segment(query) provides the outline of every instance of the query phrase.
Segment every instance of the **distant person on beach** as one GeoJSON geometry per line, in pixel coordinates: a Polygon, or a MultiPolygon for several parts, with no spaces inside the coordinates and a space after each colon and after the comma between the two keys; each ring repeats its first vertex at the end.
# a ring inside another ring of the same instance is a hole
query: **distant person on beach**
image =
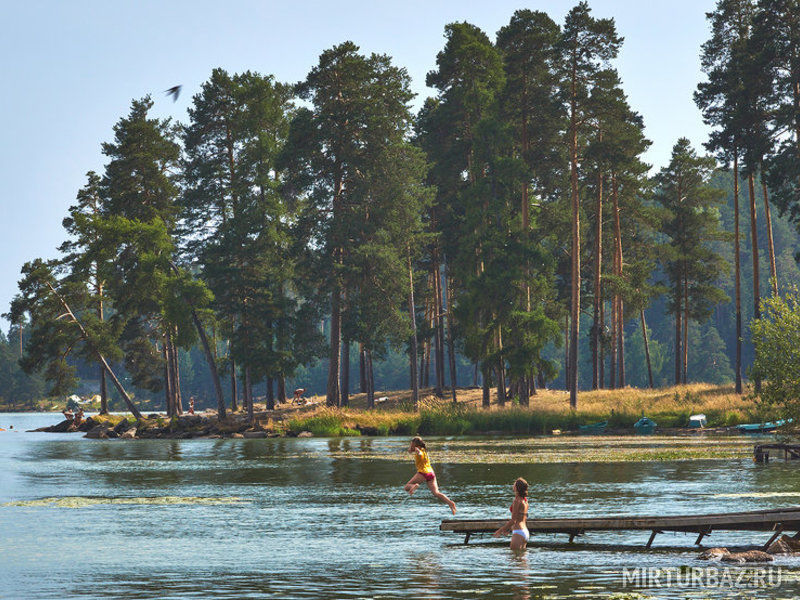
{"type": "Polygon", "coordinates": [[[84,419],[84,411],[82,407],[80,407],[74,418],[73,422],[76,427],[81,425],[83,423],[84,419]]]}
{"type": "Polygon", "coordinates": [[[190,395],[188,415],[194,415],[195,413],[194,406],[195,408],[195,401],[193,396],[191,396],[190,395]]]}
{"type": "Polygon", "coordinates": [[[435,474],[431,466],[425,443],[420,436],[412,438],[408,452],[414,455],[417,472],[403,488],[412,496],[423,481],[427,482],[429,488],[435,497],[449,506],[454,515],[456,512],[456,504],[445,495],[439,491],[435,474]]]}
{"type": "Polygon", "coordinates": [[[529,485],[526,480],[522,478],[518,478],[513,485],[515,497],[510,508],[511,518],[506,524],[494,533],[494,537],[499,537],[511,533],[510,549],[514,550],[524,550],[530,535],[526,524],[529,505],[527,495],[529,485]]]}

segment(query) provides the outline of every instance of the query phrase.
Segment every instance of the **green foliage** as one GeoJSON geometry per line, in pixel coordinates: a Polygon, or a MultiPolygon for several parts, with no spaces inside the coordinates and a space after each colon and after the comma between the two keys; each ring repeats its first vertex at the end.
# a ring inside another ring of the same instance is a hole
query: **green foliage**
{"type": "Polygon", "coordinates": [[[751,327],[756,354],[751,376],[761,378],[763,382],[759,398],[765,407],[779,410],[781,414],[797,418],[800,413],[800,328],[800,290],[795,288],[784,297],[776,296],[762,300],[762,318],[752,322],[751,327]]]}

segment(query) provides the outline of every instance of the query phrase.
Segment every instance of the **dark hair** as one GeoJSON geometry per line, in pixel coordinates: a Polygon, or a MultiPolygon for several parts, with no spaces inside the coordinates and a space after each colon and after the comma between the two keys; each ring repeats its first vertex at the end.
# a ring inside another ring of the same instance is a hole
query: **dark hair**
{"type": "Polygon", "coordinates": [[[426,445],[425,443],[420,436],[415,436],[412,440],[412,445],[416,447],[420,447],[421,448],[426,449],[426,445]]]}
{"type": "Polygon", "coordinates": [[[528,482],[522,478],[517,478],[514,484],[517,494],[525,499],[527,497],[527,493],[529,486],[528,482]]]}

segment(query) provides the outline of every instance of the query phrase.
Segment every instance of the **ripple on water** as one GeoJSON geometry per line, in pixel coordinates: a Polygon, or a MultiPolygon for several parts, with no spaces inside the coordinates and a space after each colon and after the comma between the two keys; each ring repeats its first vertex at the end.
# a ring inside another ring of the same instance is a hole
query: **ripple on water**
{"type": "Polygon", "coordinates": [[[98,505],[196,505],[204,506],[227,505],[246,503],[251,501],[237,497],[201,497],[179,496],[141,497],[90,497],[71,496],[67,497],[50,497],[38,499],[15,501],[4,503],[0,506],[11,507],[47,507],[80,508],[98,505]]]}

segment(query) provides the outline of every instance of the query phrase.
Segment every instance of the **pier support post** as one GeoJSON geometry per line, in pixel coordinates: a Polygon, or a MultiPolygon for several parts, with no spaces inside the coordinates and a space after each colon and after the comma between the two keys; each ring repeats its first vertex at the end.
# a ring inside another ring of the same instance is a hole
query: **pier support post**
{"type": "Polygon", "coordinates": [[[702,540],[705,536],[710,534],[711,532],[711,528],[700,531],[698,537],[695,542],[695,545],[700,546],[702,540]]]}
{"type": "Polygon", "coordinates": [[[650,549],[654,540],[656,536],[656,535],[661,532],[657,530],[653,530],[645,547],[646,549],[650,549]]]}
{"type": "Polygon", "coordinates": [[[783,528],[782,524],[777,524],[775,532],[765,544],[762,550],[766,551],[769,547],[783,532],[783,528]]]}
{"type": "Polygon", "coordinates": [[[469,541],[472,534],[472,532],[466,532],[464,542],[465,546],[469,541]]]}

